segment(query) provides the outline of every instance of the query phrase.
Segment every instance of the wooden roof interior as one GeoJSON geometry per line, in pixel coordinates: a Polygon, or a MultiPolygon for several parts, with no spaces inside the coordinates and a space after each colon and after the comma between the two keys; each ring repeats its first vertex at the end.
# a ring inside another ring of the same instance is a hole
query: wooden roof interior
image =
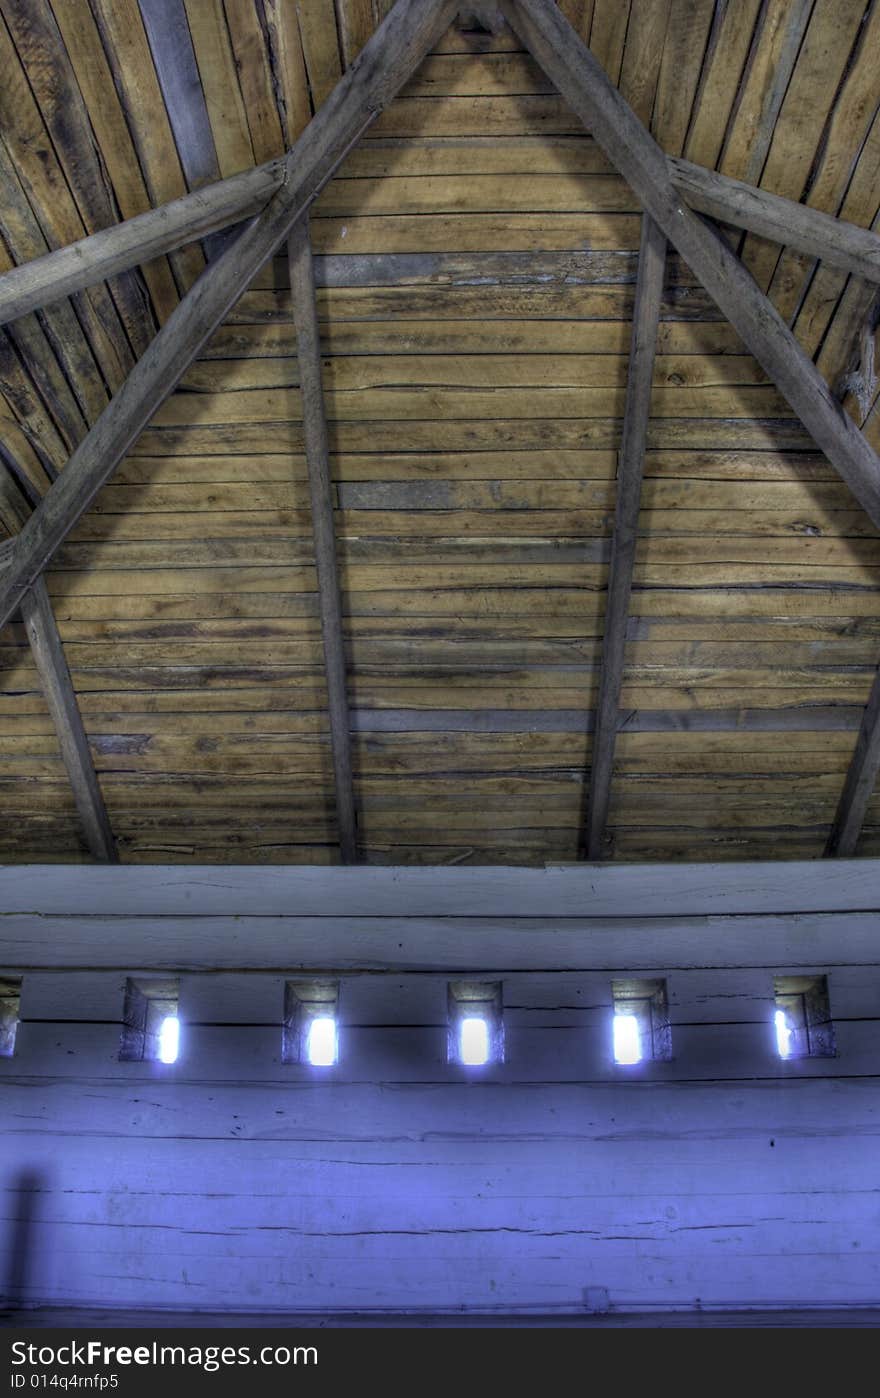
{"type": "MultiPolygon", "coordinates": [[[[457,23],[351,154],[312,212],[354,744],[355,795],[361,859],[386,863],[537,863],[578,859],[582,842],[641,213],[638,201],[516,38],[457,23]]],[[[339,855],[291,298],[282,256],[256,279],[57,555],[46,577],[120,858],[146,862],[333,862],[339,855]]],[[[874,525],[680,259],[668,256],[606,854],[620,860],[811,858],[822,853],[880,655],[880,545],[874,525]]],[[[0,272],[216,179],[284,153],[389,7],[371,0],[0,0],[0,272]]],[[[560,6],[664,150],[864,226],[880,225],[880,3],[853,0],[560,0],[560,6]]],[[[2,489],[39,498],[225,235],[221,233],[5,327],[0,342],[2,489]]],[[[64,765],[22,624],[4,630],[0,658],[0,860],[88,860],[64,765]]],[[[844,405],[880,449],[880,403],[868,360],[876,288],[755,236],[729,232],[730,240],[836,393],[863,358],[844,405]]],[[[880,855],[880,797],[871,801],[857,853],[880,855]]]]}

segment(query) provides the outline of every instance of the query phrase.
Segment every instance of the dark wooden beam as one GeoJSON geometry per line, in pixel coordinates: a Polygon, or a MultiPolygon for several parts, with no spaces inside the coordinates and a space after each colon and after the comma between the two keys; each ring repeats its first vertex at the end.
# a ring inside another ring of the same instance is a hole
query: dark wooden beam
{"type": "Polygon", "coordinates": [[[776,195],[678,158],[670,158],[668,163],[672,181],[679,194],[691,207],[716,219],[746,230],[821,260],[832,266],[872,283],[880,283],[880,235],[789,199],[776,195]]]}
{"type": "MultiPolygon", "coordinates": [[[[114,837],[98,781],[58,627],[45,582],[41,576],[21,598],[21,612],[26,632],[70,782],[88,848],[96,860],[115,863],[118,857],[114,837]]],[[[9,530],[19,530],[30,516],[27,504],[5,468],[0,466],[0,518],[9,530]]]]}
{"type": "Polygon", "coordinates": [[[880,460],[838,402],[779,314],[717,231],[686,205],[673,184],[668,160],[552,0],[499,0],[509,22],[631,187],[642,204],[715,301],[874,522],[880,529],[880,460]]]}
{"type": "Polygon", "coordinates": [[[285,158],[286,181],[265,207],[216,261],[211,263],[166,322],[17,537],[12,560],[0,575],[0,626],[8,618],[156,411],[263,264],[269,259],[330,178],[353,145],[394,96],[453,18],[456,6],[448,0],[399,0],[285,158]]]}
{"type": "Polygon", "coordinates": [[[601,858],[610,794],[623,673],[627,623],[635,558],[645,449],[650,411],[653,370],[662,299],[665,265],[666,239],[647,213],[643,219],[622,437],[617,478],[616,509],[608,587],[598,701],[594,734],[585,841],[587,858],[595,860],[601,858]]]}
{"type": "Polygon", "coordinates": [[[343,864],[357,861],[357,845],[350,734],[341,607],[329,463],[329,451],[322,382],[320,338],[315,297],[314,271],[307,217],[297,222],[288,240],[290,279],[294,312],[302,405],[304,447],[308,469],[333,760],[340,852],[343,864]]]}
{"type": "Polygon", "coordinates": [[[874,680],[838,806],[824,852],[826,857],[849,857],[854,855],[866,814],[880,771],[880,671],[874,680]]]}
{"type": "Polygon", "coordinates": [[[114,863],[118,858],[114,837],[96,774],[64,650],[44,578],[39,577],[21,598],[21,611],[28,639],[58,740],[89,850],[96,859],[114,863]]]}

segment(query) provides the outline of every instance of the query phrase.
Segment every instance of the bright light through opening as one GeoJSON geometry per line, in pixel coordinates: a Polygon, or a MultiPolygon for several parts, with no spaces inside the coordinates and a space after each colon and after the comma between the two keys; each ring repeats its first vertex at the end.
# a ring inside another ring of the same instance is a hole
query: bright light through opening
{"type": "Polygon", "coordinates": [[[161,1023],[158,1038],[158,1059],[163,1063],[170,1064],[177,1061],[179,1049],[180,1026],[178,1016],[166,1016],[161,1023]]]}
{"type": "Polygon", "coordinates": [[[634,1064],[640,1062],[642,1057],[640,1042],[639,1025],[636,1015],[620,1013],[613,1016],[613,1045],[615,1062],[619,1064],[634,1064]]]}
{"type": "Polygon", "coordinates": [[[336,1020],[329,1016],[320,1016],[312,1019],[307,1033],[306,1054],[308,1062],[314,1066],[331,1066],[336,1063],[337,1053],[336,1020]]]}
{"type": "Polygon", "coordinates": [[[464,1017],[460,1023],[460,1055],[462,1064],[469,1066],[483,1066],[489,1061],[490,1051],[489,1028],[487,1020],[481,1017],[464,1017]]]}
{"type": "Polygon", "coordinates": [[[778,1055],[783,1058],[789,1057],[791,1053],[793,1032],[789,1024],[786,1012],[781,1009],[776,1009],[774,1018],[778,1055]]]}

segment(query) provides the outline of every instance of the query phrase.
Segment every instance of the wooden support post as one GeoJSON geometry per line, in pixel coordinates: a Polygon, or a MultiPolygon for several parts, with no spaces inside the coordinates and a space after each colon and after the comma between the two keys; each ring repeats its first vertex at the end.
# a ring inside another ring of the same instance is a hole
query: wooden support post
{"type": "Polygon", "coordinates": [[[166,322],[17,537],[12,560],[0,574],[0,622],[2,626],[149,421],[261,267],[285,239],[360,136],[394,96],[454,17],[455,0],[399,0],[285,158],[286,180],[277,193],[218,259],[209,265],[166,322]]]}
{"type": "Polygon", "coordinates": [[[26,632],[58,739],[89,850],[97,860],[116,863],[118,857],[113,833],[98,782],[66,658],[44,578],[39,577],[21,598],[21,610],[26,632]]]}
{"type": "Polygon", "coordinates": [[[880,770],[880,670],[875,677],[835,816],[824,852],[826,857],[849,857],[854,855],[867,810],[880,770]]]}
{"type": "MultiPolygon", "coordinates": [[[[88,742],[54,613],[44,579],[40,577],[21,598],[21,611],[26,633],[58,740],[89,850],[97,860],[115,863],[118,857],[114,838],[92,760],[88,742]]],[[[0,517],[11,531],[19,530],[29,517],[28,508],[15,483],[4,467],[0,466],[0,517]]]]}
{"type": "Polygon", "coordinates": [[[296,223],[288,241],[290,277],[295,322],[302,405],[304,446],[308,469],[334,771],[340,852],[343,864],[357,861],[356,829],[342,617],[334,525],[327,431],[322,384],[320,340],[315,297],[314,272],[307,216],[296,223]]]}
{"type": "Polygon", "coordinates": [[[671,179],[667,159],[553,0],[498,0],[508,20],[669,240],[678,250],[832,464],[837,469],[874,523],[880,528],[880,460],[836,399],[775,308],[719,234],[683,202],[671,179]]]}
{"type": "Polygon", "coordinates": [[[617,481],[616,510],[608,586],[599,692],[594,730],[585,845],[587,858],[594,860],[601,858],[610,794],[624,661],[626,632],[636,548],[644,458],[650,410],[653,370],[664,280],[666,239],[648,214],[643,217],[627,387],[617,481]]]}

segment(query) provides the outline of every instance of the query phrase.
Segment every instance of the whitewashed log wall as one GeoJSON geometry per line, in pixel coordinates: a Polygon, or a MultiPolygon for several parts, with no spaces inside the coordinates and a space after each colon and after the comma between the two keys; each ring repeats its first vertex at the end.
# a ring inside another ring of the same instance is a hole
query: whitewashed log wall
{"type": "Polygon", "coordinates": [[[17,1055],[0,1061],[5,1293],[24,1303],[251,1310],[582,1312],[593,1309],[877,1306],[880,1301],[880,866],[864,860],[846,864],[554,870],[0,869],[0,970],[25,978],[17,1055]],[[283,979],[301,970],[341,971],[342,1063],[331,1071],[281,1064],[283,979]],[[504,980],[507,1062],[470,1075],[445,1063],[445,981],[460,972],[504,980]],[[622,1070],[610,1062],[610,979],[621,973],[667,976],[675,1061],[622,1070]],[[181,971],[182,1055],[175,1066],[118,1062],[123,987],[127,974],[181,971]],[[827,973],[839,1056],[782,1063],[775,1055],[771,1021],[773,974],[827,973]]]}

